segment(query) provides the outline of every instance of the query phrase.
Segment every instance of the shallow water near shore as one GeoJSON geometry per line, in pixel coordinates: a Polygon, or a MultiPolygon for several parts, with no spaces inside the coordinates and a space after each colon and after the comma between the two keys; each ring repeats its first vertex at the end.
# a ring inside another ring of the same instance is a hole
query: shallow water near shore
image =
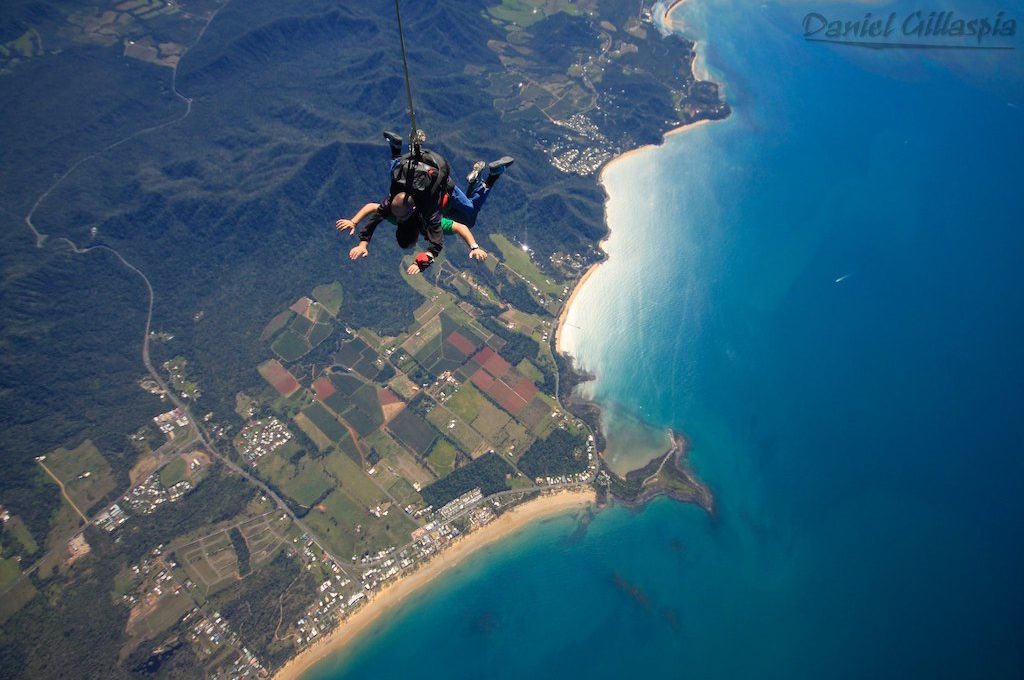
{"type": "MultiPolygon", "coordinates": [[[[1024,139],[1024,67],[1018,53],[879,51],[806,43],[800,19],[819,6],[692,0],[675,15],[701,37],[704,62],[734,108],[732,118],[670,137],[664,146],[624,157],[607,171],[610,260],[592,276],[569,313],[564,339],[583,367],[599,377],[588,390],[609,408],[611,442],[654,442],[668,426],[688,435],[694,467],[716,493],[718,516],[662,499],[640,512],[617,508],[600,513],[581,534],[570,517],[544,523],[459,566],[349,652],[311,674],[310,678],[733,677],[1021,677],[1024,673],[1024,455],[1024,357],[1022,200],[1024,139]]],[[[828,14],[858,19],[866,6],[828,4],[828,14]]],[[[612,454],[639,463],[651,452],[633,443],[612,454]]],[[[873,12],[919,10],[903,2],[873,12]]]]}

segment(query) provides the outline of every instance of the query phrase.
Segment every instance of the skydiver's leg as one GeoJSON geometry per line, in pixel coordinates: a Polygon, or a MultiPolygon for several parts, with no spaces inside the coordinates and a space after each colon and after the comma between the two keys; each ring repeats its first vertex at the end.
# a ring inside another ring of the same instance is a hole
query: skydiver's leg
{"type": "Polygon", "coordinates": [[[474,223],[475,221],[475,216],[479,214],[489,194],[491,186],[484,182],[476,182],[470,189],[468,197],[472,205],[472,209],[474,214],[474,223]]]}
{"type": "Polygon", "coordinates": [[[455,185],[450,195],[446,211],[446,213],[456,220],[465,224],[469,227],[474,226],[479,212],[479,206],[482,202],[475,203],[473,199],[469,196],[459,187],[455,185]]]}
{"type": "Polygon", "coordinates": [[[503,157],[488,164],[488,170],[489,174],[484,183],[489,188],[494,184],[507,167],[511,166],[514,162],[514,158],[510,156],[503,156],[503,157]]]}
{"type": "Polygon", "coordinates": [[[389,145],[392,159],[396,159],[402,155],[402,138],[396,133],[389,131],[384,131],[383,134],[389,145]]]}
{"type": "Polygon", "coordinates": [[[388,161],[388,171],[387,178],[388,184],[386,190],[389,193],[391,188],[391,183],[394,171],[397,165],[401,164],[401,158],[393,158],[388,161]]]}
{"type": "Polygon", "coordinates": [[[451,195],[452,199],[449,204],[449,210],[458,215],[461,221],[471,228],[475,225],[476,220],[489,194],[491,188],[507,167],[514,163],[514,159],[508,156],[502,158],[487,165],[488,175],[485,180],[480,181],[479,172],[486,166],[481,162],[475,163],[473,170],[469,175],[468,195],[456,186],[451,195]]]}

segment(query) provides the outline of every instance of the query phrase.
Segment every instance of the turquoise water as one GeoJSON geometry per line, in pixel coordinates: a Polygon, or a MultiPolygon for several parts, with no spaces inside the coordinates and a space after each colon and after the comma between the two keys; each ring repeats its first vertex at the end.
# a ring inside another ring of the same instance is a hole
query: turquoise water
{"type": "MultiPolygon", "coordinates": [[[[876,51],[805,43],[800,36],[802,16],[823,6],[694,0],[679,15],[703,41],[706,64],[736,110],[728,121],[701,126],[615,164],[608,172],[610,259],[591,279],[572,311],[567,339],[582,365],[599,376],[589,389],[612,413],[609,435],[618,463],[642,460],[669,426],[689,434],[695,466],[716,492],[720,513],[713,519],[693,508],[661,500],[639,513],[617,508],[600,514],[581,534],[571,517],[543,524],[471,561],[380,626],[348,655],[319,669],[314,678],[694,677],[1012,677],[1024,677],[1024,366],[1024,228],[1021,158],[1024,151],[1024,69],[1019,53],[876,51]]],[[[857,18],[867,7],[826,4],[829,13],[857,18]]],[[[988,8],[1022,15],[1020,3],[988,8]]],[[[964,13],[985,14],[987,8],[974,2],[964,13]]]]}

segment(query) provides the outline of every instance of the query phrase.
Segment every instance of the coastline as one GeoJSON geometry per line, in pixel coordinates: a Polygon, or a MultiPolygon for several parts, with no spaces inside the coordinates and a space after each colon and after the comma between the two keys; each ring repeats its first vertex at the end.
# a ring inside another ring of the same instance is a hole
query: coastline
{"type": "MultiPolygon", "coordinates": [[[[563,305],[558,317],[555,332],[555,351],[561,353],[566,353],[562,345],[562,331],[563,327],[566,322],[569,310],[579,292],[587,281],[603,262],[603,260],[589,266],[588,268],[574,286],[570,295],[563,305]]],[[[603,252],[605,239],[599,242],[599,247],[603,252]]]]}
{"type": "MultiPolygon", "coordinates": [[[[664,145],[670,137],[686,132],[708,123],[728,119],[729,113],[723,118],[702,118],[673,128],[663,133],[660,142],[642,145],[624,152],[608,161],[601,169],[598,180],[605,192],[605,223],[607,232],[597,245],[603,255],[600,260],[591,265],[575,284],[573,289],[559,313],[554,334],[554,353],[563,355],[576,370],[580,370],[572,353],[564,344],[563,327],[567,322],[572,306],[580,292],[600,267],[608,261],[609,256],[606,246],[611,236],[611,225],[608,218],[608,205],[610,198],[607,182],[607,173],[616,163],[664,145]]],[[[698,491],[694,494],[669,494],[684,502],[694,502],[713,515],[714,501],[709,489],[700,482],[687,463],[685,436],[675,434],[670,428],[669,433],[674,443],[665,456],[665,460],[673,457],[673,466],[698,491]]],[[[661,17],[661,21],[669,32],[681,32],[685,28],[683,24],[676,25],[672,19],[673,13],[690,0],[671,0],[661,17]]],[[[711,81],[710,74],[700,62],[703,53],[698,49],[701,42],[694,40],[694,56],[689,69],[696,79],[711,81]]],[[[599,455],[607,466],[606,451],[600,450],[599,455]]],[[[600,412],[600,405],[590,402],[591,407],[600,412]]],[[[647,495],[638,506],[654,497],[647,495]]]]}
{"type": "Polygon", "coordinates": [[[381,616],[398,608],[410,597],[468,557],[484,548],[518,532],[537,521],[596,504],[596,493],[591,489],[586,491],[564,491],[536,498],[514,507],[487,525],[461,537],[414,572],[387,585],[371,597],[368,603],[338,625],[334,630],[290,660],[273,676],[275,680],[300,680],[319,662],[344,650],[355,640],[368,631],[381,616]]]}
{"type": "MultiPolygon", "coordinates": [[[[611,235],[609,225],[608,232],[604,238],[599,242],[598,247],[604,254],[601,260],[591,265],[575,284],[572,291],[563,306],[559,314],[555,331],[555,349],[557,353],[571,355],[562,345],[562,333],[563,327],[567,320],[571,307],[581,290],[598,268],[607,261],[607,251],[605,246],[611,235]]],[[[605,190],[605,221],[607,226],[607,212],[608,194],[605,177],[608,170],[618,163],[637,154],[646,152],[663,145],[668,138],[691,130],[701,126],[721,119],[701,119],[669,130],[662,135],[662,141],[657,144],[647,144],[627,151],[610,160],[601,170],[598,182],[605,190]]]]}
{"type": "MultiPolygon", "coordinates": [[[[705,124],[728,118],[719,119],[704,118],[681,125],[663,133],[661,141],[655,144],[646,144],[624,152],[608,161],[602,168],[599,175],[598,183],[605,188],[605,222],[608,229],[607,235],[599,242],[598,247],[604,254],[601,260],[591,265],[576,283],[559,314],[555,331],[555,352],[572,356],[562,345],[562,329],[568,317],[569,311],[579,292],[599,267],[607,261],[607,251],[605,246],[611,235],[611,229],[607,217],[608,192],[606,182],[606,172],[616,164],[636,154],[645,152],[663,145],[671,137],[689,131],[705,124]]],[[[694,41],[694,59],[691,65],[691,71],[699,80],[710,80],[710,75],[704,67],[698,64],[702,54],[699,48],[699,41],[694,41]]],[[[671,15],[689,0],[674,0],[667,7],[662,19],[670,30],[682,30],[682,26],[677,27],[672,20],[671,15]]]]}
{"type": "MultiPolygon", "coordinates": [[[[703,52],[699,49],[701,41],[694,39],[694,59],[691,66],[691,71],[696,78],[708,81],[713,80],[707,68],[703,63],[703,52]]],[[[663,21],[666,27],[672,31],[676,31],[681,32],[685,30],[685,24],[681,23],[677,26],[672,17],[675,11],[691,0],[674,0],[667,6],[663,16],[663,21]]],[[[719,82],[720,91],[724,97],[724,83],[719,82]]]]}

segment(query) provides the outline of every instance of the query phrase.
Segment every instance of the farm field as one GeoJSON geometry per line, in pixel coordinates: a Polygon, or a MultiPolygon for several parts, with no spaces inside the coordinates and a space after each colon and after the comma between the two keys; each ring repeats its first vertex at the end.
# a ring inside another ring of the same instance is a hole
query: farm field
{"type": "Polygon", "coordinates": [[[182,589],[167,592],[154,601],[143,602],[136,606],[133,612],[133,616],[129,618],[128,631],[133,638],[148,639],[156,636],[170,628],[195,606],[193,599],[182,589]]]}
{"type": "Polygon", "coordinates": [[[474,457],[478,456],[488,448],[482,436],[470,427],[467,423],[445,407],[438,405],[428,415],[427,420],[439,430],[454,440],[462,450],[474,457]]]}
{"type": "Polygon", "coordinates": [[[318,286],[313,289],[312,294],[316,301],[320,303],[331,316],[337,317],[341,307],[343,299],[343,292],[341,284],[337,282],[318,286]]]}
{"type": "Polygon", "coordinates": [[[184,458],[179,456],[165,466],[160,470],[159,477],[161,484],[166,488],[170,488],[171,486],[187,479],[187,464],[184,458]]]}
{"type": "Polygon", "coordinates": [[[417,460],[415,456],[397,442],[386,432],[380,431],[367,440],[376,450],[381,458],[381,465],[389,466],[412,484],[418,484],[422,487],[432,482],[437,478],[417,460]]]}
{"type": "Polygon", "coordinates": [[[289,397],[302,387],[292,374],[276,359],[272,359],[265,362],[258,367],[258,371],[263,378],[283,397],[289,397]]]}
{"type": "Polygon", "coordinates": [[[415,452],[425,452],[429,449],[439,434],[419,416],[406,409],[388,424],[388,428],[397,439],[415,452]]]}
{"type": "Polygon", "coordinates": [[[66,493],[83,513],[88,513],[90,508],[115,489],[115,481],[111,467],[90,440],[86,440],[73,450],[59,448],[49,453],[43,463],[64,485],[66,493]]]}
{"type": "Polygon", "coordinates": [[[365,472],[347,455],[339,451],[335,451],[323,459],[324,467],[332,476],[336,480],[336,484],[346,491],[348,495],[365,507],[372,507],[387,500],[387,496],[365,472]]]}
{"type": "Polygon", "coordinates": [[[281,490],[290,498],[300,505],[308,507],[333,486],[331,481],[325,474],[320,462],[307,455],[298,461],[294,468],[294,475],[280,486],[281,490]]]}
{"type": "Polygon", "coordinates": [[[260,459],[257,467],[261,474],[268,479],[289,498],[300,505],[307,507],[321,496],[333,484],[325,472],[320,461],[306,455],[294,462],[278,451],[260,459]]]}
{"type": "Polygon", "coordinates": [[[489,237],[498,247],[504,259],[513,270],[525,278],[542,292],[548,296],[556,297],[562,293],[564,283],[558,281],[541,271],[533,261],[528,252],[518,245],[514,244],[501,234],[493,234],[489,237]]]}
{"type": "MultiPolygon", "coordinates": [[[[265,327],[261,335],[265,339],[271,340],[271,350],[281,359],[286,362],[293,362],[303,357],[329,337],[333,330],[333,314],[321,303],[302,297],[289,307],[290,316],[279,314],[265,327]]],[[[340,309],[341,297],[340,285],[335,289],[329,286],[318,288],[327,300],[340,309]]]]}
{"type": "Polygon", "coordinates": [[[335,442],[345,435],[346,431],[342,424],[322,405],[318,402],[314,402],[302,411],[302,415],[306,418],[326,437],[329,442],[335,442]]]}
{"type": "Polygon", "coordinates": [[[342,559],[374,552],[393,546],[397,547],[409,542],[412,531],[418,526],[398,508],[391,507],[383,517],[376,517],[354,500],[342,489],[337,489],[305,517],[313,530],[322,536],[328,548],[342,559]]]}
{"type": "Polygon", "coordinates": [[[306,415],[299,413],[294,416],[293,421],[299,428],[303,432],[311,439],[319,450],[322,451],[330,447],[332,443],[309,419],[306,415]]]}
{"type": "Polygon", "coordinates": [[[435,443],[427,457],[427,461],[430,466],[439,477],[443,477],[453,471],[456,457],[456,449],[447,441],[443,439],[438,439],[435,443]]]}

